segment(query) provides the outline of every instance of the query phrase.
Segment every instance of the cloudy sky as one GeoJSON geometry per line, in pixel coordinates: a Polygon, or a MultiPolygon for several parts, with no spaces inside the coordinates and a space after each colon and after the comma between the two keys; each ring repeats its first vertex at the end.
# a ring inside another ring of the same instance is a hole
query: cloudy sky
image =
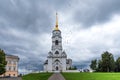
{"type": "Polygon", "coordinates": [[[59,23],[59,27],[62,32],[63,42],[63,47],[66,52],[68,56],[68,58],[72,58],[73,60],[73,64],[76,65],[84,65],[89,66],[90,61],[93,59],[99,59],[101,54],[105,51],[107,51],[112,52],[116,59],[120,54],[120,0],[0,0],[0,48],[5,50],[6,53],[16,55],[20,57],[20,69],[26,69],[28,63],[31,67],[29,68],[34,68],[37,63],[39,65],[38,66],[43,64],[47,57],[48,52],[51,50],[51,38],[52,34],[51,33],[54,28],[55,24],[55,15],[57,11],[58,13],[59,23]]]}

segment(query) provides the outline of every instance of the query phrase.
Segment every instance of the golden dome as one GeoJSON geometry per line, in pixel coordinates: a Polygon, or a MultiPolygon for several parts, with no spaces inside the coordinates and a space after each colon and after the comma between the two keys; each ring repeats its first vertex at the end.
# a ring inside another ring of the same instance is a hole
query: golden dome
{"type": "Polygon", "coordinates": [[[55,30],[59,30],[58,25],[58,14],[56,12],[56,21],[55,30]]]}

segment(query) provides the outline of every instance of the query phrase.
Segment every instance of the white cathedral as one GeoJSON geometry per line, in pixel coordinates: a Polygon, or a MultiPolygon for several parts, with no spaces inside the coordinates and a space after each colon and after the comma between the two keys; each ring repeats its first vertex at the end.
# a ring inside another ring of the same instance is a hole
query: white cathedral
{"type": "Polygon", "coordinates": [[[44,63],[44,71],[50,72],[55,71],[60,71],[65,72],[63,71],[69,70],[70,67],[72,67],[72,59],[67,59],[67,55],[65,51],[63,51],[62,44],[62,39],[61,32],[58,27],[58,21],[57,12],[56,14],[56,23],[55,28],[52,32],[52,45],[50,53],[49,51],[48,54],[47,59],[44,63]]]}

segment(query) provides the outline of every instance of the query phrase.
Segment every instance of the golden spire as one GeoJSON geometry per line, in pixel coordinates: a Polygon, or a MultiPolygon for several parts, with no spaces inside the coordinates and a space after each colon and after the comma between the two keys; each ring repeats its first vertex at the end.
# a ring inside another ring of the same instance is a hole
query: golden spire
{"type": "Polygon", "coordinates": [[[56,12],[56,21],[55,30],[59,30],[58,25],[58,14],[56,12]]]}

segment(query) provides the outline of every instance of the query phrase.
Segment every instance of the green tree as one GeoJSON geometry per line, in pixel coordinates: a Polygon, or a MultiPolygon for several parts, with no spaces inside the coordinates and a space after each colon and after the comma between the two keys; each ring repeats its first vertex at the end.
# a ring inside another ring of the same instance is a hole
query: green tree
{"type": "Polygon", "coordinates": [[[114,58],[112,54],[106,51],[106,52],[103,53],[101,57],[102,57],[101,64],[101,70],[104,72],[110,72],[114,71],[115,67],[115,63],[114,58]]]}
{"type": "Polygon", "coordinates": [[[75,66],[71,67],[70,66],[69,70],[77,70],[77,67],[75,66]]]}
{"type": "Polygon", "coordinates": [[[102,72],[102,61],[100,59],[98,62],[98,66],[96,70],[98,72],[102,72]]]}
{"type": "Polygon", "coordinates": [[[5,71],[6,62],[5,57],[5,52],[4,51],[0,49],[0,75],[4,73],[5,73],[6,69],[5,71]]]}
{"type": "Polygon", "coordinates": [[[77,70],[77,68],[78,67],[74,66],[74,70],[77,70]]]}
{"type": "Polygon", "coordinates": [[[120,57],[118,57],[115,63],[115,70],[116,72],[120,72],[120,57]]]}
{"type": "Polygon", "coordinates": [[[90,66],[91,69],[96,70],[97,68],[97,60],[95,59],[96,60],[92,60],[90,66]]]}

